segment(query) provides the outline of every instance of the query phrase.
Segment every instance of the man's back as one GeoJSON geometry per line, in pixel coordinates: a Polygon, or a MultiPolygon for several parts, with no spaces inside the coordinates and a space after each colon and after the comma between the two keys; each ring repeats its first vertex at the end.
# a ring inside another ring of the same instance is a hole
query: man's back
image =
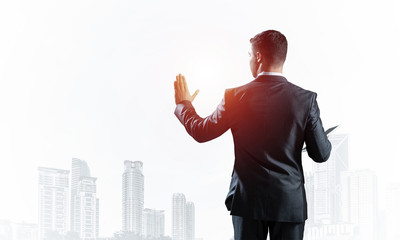
{"type": "MultiPolygon", "coordinates": [[[[301,158],[302,146],[307,139],[312,144],[311,134],[316,134],[310,130],[315,126],[322,127],[315,111],[316,101],[315,103],[316,94],[301,88],[289,82],[283,76],[270,76],[260,75],[253,81],[241,87],[227,90],[225,97],[225,109],[234,140],[235,150],[235,163],[229,192],[226,201],[226,205],[231,214],[265,220],[293,222],[304,221],[307,217],[306,199],[304,189],[304,179],[301,158]]],[[[314,151],[314,160],[320,162],[327,160],[330,152],[330,143],[326,140],[325,147],[319,152],[314,151]]]]}

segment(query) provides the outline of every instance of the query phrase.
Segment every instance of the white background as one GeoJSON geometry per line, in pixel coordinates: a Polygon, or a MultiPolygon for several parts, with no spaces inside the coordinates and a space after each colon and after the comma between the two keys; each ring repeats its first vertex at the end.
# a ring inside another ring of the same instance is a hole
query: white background
{"type": "MultiPolygon", "coordinates": [[[[199,144],[189,137],[173,114],[174,106],[173,82],[179,71],[186,76],[191,91],[201,89],[194,104],[201,117],[210,114],[222,98],[224,89],[241,85],[252,80],[248,63],[249,38],[266,29],[277,29],[287,36],[289,47],[284,74],[291,82],[318,93],[318,100],[325,129],[341,123],[337,133],[349,133],[350,168],[355,169],[373,169],[378,176],[380,192],[390,182],[398,182],[399,154],[399,128],[400,4],[398,0],[370,1],[231,1],[212,0],[194,1],[83,1],[0,1],[0,218],[37,223],[37,166],[70,169],[72,156],[87,161],[93,176],[98,178],[97,187],[100,200],[100,236],[110,236],[121,228],[121,198],[123,160],[140,161],[144,163],[145,187],[145,207],[166,210],[166,234],[171,235],[171,202],[173,192],[182,192],[196,206],[196,236],[209,240],[229,239],[233,234],[230,216],[224,205],[233,164],[233,143],[229,132],[211,142],[199,144]]],[[[305,157],[306,170],[311,160],[305,157]]],[[[384,200],[380,201],[380,209],[384,209],[384,200]]]]}

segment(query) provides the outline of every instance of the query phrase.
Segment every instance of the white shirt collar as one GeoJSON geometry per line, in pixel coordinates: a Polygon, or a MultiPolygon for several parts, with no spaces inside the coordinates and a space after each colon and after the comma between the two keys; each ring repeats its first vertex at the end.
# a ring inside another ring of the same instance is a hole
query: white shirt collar
{"type": "Polygon", "coordinates": [[[262,72],[258,74],[257,77],[261,75],[269,75],[282,76],[283,78],[283,74],[278,72],[262,72]]]}

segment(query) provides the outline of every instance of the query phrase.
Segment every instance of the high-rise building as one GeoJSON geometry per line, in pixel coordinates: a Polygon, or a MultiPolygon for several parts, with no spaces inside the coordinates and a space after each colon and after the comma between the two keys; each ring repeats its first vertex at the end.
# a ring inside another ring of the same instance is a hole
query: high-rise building
{"type": "Polygon", "coordinates": [[[69,172],[68,170],[40,167],[38,168],[39,174],[39,202],[39,238],[44,239],[53,232],[60,234],[65,234],[68,230],[68,220],[69,210],[68,206],[69,192],[69,172]]]}
{"type": "Polygon", "coordinates": [[[159,238],[163,236],[164,236],[165,224],[165,220],[164,211],[162,210],[158,210],[145,208],[143,212],[143,236],[149,238],[159,238]]]}
{"type": "Polygon", "coordinates": [[[400,215],[400,183],[392,183],[387,187],[386,192],[386,199],[385,203],[386,209],[386,230],[387,240],[396,240],[400,239],[400,229],[398,225],[398,219],[400,215]]]}
{"type": "Polygon", "coordinates": [[[185,215],[186,199],[184,194],[180,193],[175,193],[173,194],[172,203],[172,240],[185,240],[185,215]]]}
{"type": "Polygon", "coordinates": [[[341,208],[337,209],[339,216],[339,220],[344,223],[350,223],[350,206],[351,206],[350,202],[351,198],[350,185],[350,176],[352,175],[352,171],[343,171],[340,176],[341,180],[340,191],[340,204],[338,204],[341,208]]]}
{"type": "Polygon", "coordinates": [[[81,177],[90,177],[90,170],[86,162],[77,158],[72,158],[71,175],[71,198],[70,229],[71,232],[80,233],[80,227],[81,229],[80,221],[81,209],[75,205],[79,204],[78,193],[78,185],[81,177]]]}
{"type": "Polygon", "coordinates": [[[185,240],[195,240],[195,207],[193,202],[186,202],[185,209],[185,240]]]}
{"type": "Polygon", "coordinates": [[[71,179],[71,228],[71,232],[77,233],[81,239],[93,239],[98,237],[99,227],[99,200],[96,194],[96,178],[90,176],[90,170],[86,162],[77,158],[72,158],[71,179]]]}
{"type": "Polygon", "coordinates": [[[127,232],[131,232],[139,235],[142,234],[142,227],[144,203],[144,182],[143,167],[143,163],[139,161],[134,161],[134,162],[126,160],[124,163],[124,171],[122,177],[122,215],[123,231],[127,232]]]}
{"type": "Polygon", "coordinates": [[[174,193],[172,200],[172,240],[195,240],[195,207],[193,202],[186,202],[186,198],[184,194],[180,193],[174,193]]]}
{"type": "Polygon", "coordinates": [[[100,227],[99,222],[99,200],[100,199],[96,198],[96,235],[98,238],[99,234],[99,225],[100,227]]]}
{"type": "Polygon", "coordinates": [[[377,239],[377,220],[378,216],[377,205],[377,178],[375,174],[370,170],[358,170],[351,173],[349,177],[350,203],[350,222],[357,225],[359,232],[359,236],[364,240],[373,240],[377,239]]]}
{"type": "Polygon", "coordinates": [[[76,223],[80,225],[79,233],[80,239],[94,239],[98,238],[98,206],[99,202],[96,196],[96,178],[82,176],[79,180],[76,199],[76,203],[75,207],[80,210],[79,215],[76,219],[76,223]]]}
{"type": "Polygon", "coordinates": [[[339,209],[341,209],[341,173],[348,170],[348,139],[347,135],[332,135],[328,138],[332,144],[332,149],[330,157],[327,162],[321,163],[313,163],[312,166],[314,178],[314,218],[316,223],[334,223],[339,222],[341,217],[339,209]]]}

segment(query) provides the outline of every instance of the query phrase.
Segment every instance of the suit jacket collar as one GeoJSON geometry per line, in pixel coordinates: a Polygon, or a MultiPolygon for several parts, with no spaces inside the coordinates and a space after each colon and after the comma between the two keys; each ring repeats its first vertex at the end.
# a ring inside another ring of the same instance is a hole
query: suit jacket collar
{"type": "Polygon", "coordinates": [[[262,82],[271,81],[284,82],[288,82],[288,81],[284,76],[274,75],[259,75],[252,81],[255,82],[262,82]]]}

